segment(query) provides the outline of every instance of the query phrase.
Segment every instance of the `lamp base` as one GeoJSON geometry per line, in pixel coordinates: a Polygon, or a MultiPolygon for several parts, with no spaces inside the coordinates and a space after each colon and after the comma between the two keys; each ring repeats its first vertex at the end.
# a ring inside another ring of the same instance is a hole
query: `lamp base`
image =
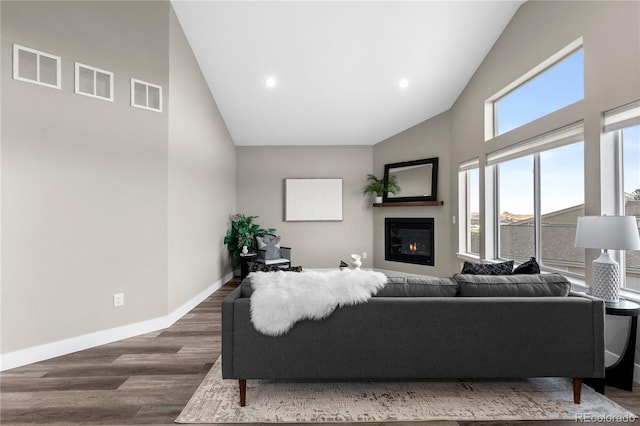
{"type": "Polygon", "coordinates": [[[618,302],[620,290],[620,270],[618,262],[610,258],[607,251],[603,251],[598,259],[594,260],[592,264],[592,273],[593,279],[591,293],[594,296],[602,299],[606,302],[618,302]]]}

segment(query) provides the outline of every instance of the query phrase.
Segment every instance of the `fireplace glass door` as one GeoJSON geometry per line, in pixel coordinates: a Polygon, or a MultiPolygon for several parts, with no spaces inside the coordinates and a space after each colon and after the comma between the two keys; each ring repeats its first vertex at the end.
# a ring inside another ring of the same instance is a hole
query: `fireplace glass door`
{"type": "Polygon", "coordinates": [[[434,218],[385,218],[385,260],[434,266],[434,218]]]}

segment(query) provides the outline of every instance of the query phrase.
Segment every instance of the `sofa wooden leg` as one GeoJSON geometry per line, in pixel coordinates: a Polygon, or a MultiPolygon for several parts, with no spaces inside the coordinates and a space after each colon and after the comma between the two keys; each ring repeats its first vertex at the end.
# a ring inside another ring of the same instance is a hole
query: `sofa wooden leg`
{"type": "Polygon", "coordinates": [[[240,379],[239,382],[240,402],[240,406],[243,407],[246,405],[246,380],[244,379],[240,379]]]}
{"type": "Polygon", "coordinates": [[[582,379],[580,378],[573,378],[573,389],[574,403],[576,404],[580,404],[581,396],[582,379]]]}

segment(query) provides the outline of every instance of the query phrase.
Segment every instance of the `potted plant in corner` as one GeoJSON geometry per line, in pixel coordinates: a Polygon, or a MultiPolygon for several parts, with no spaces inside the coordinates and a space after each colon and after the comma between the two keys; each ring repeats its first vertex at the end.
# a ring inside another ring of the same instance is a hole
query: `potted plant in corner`
{"type": "Polygon", "coordinates": [[[231,219],[231,225],[224,238],[224,243],[228,249],[234,266],[238,265],[243,248],[250,247],[254,236],[261,233],[271,233],[275,232],[275,228],[264,229],[252,221],[258,216],[246,216],[242,214],[236,214],[231,219]]]}
{"type": "Polygon", "coordinates": [[[387,179],[383,178],[378,178],[372,174],[368,174],[367,177],[368,184],[365,187],[363,191],[363,195],[372,194],[375,196],[374,201],[376,203],[382,203],[383,192],[387,192],[396,195],[400,192],[400,187],[397,182],[397,179],[395,175],[389,175],[387,179]]]}

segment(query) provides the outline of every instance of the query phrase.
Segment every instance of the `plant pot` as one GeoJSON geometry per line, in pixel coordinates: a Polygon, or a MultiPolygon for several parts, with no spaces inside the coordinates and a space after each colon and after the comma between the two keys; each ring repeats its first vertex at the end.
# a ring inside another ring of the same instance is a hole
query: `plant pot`
{"type": "Polygon", "coordinates": [[[375,196],[374,199],[374,203],[375,203],[379,204],[383,202],[383,197],[381,196],[375,196]]]}

